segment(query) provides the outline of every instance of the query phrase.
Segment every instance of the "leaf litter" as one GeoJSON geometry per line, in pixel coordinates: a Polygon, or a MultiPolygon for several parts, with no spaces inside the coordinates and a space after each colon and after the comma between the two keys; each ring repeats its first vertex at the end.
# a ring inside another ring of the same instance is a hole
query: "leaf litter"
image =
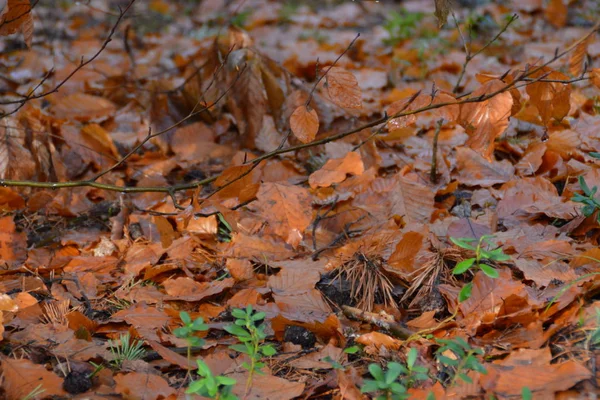
{"type": "Polygon", "coordinates": [[[8,0],[0,15],[1,61],[5,71],[0,80],[0,247],[1,395],[9,399],[100,398],[172,399],[199,396],[254,399],[331,398],[583,398],[597,391],[600,340],[598,188],[600,52],[594,2],[528,1],[516,3],[424,1],[299,3],[262,0],[183,2],[157,0],[48,5],[27,0],[8,0]],[[177,328],[203,320],[192,339],[180,337],[177,328]]]}

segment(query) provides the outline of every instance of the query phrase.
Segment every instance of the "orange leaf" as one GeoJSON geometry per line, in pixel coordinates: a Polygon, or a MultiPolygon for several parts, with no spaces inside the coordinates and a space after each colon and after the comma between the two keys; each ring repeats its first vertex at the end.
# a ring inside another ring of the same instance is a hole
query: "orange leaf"
{"type": "Polygon", "coordinates": [[[358,109],[362,108],[362,94],[356,78],[351,72],[339,67],[331,67],[328,71],[326,76],[327,84],[327,89],[329,96],[334,103],[339,106],[345,108],[358,109]]]}
{"type": "MultiPolygon", "coordinates": [[[[492,154],[494,150],[494,142],[508,127],[513,101],[511,94],[506,91],[482,102],[468,103],[462,105],[460,112],[460,122],[469,136],[469,138],[466,144],[491,162],[492,154]]],[[[492,79],[484,84],[472,94],[472,98],[476,98],[480,96],[495,92],[506,86],[504,82],[496,79],[492,79]]]]}
{"type": "MultiPolygon", "coordinates": [[[[530,102],[538,109],[544,126],[549,124],[551,117],[558,121],[562,120],[568,113],[570,109],[570,99],[571,89],[570,85],[557,82],[534,82],[526,87],[526,91],[530,98],[530,102]]],[[[568,80],[569,77],[559,72],[554,71],[547,67],[545,67],[530,76],[533,79],[542,77],[549,80],[568,80]]]]}
{"type": "Polygon", "coordinates": [[[9,0],[0,15],[0,35],[4,36],[12,34],[20,30],[23,34],[26,45],[30,48],[33,34],[33,24],[31,12],[30,0],[9,0]]]}
{"type": "Polygon", "coordinates": [[[309,225],[312,219],[312,213],[311,200],[307,189],[291,185],[276,183],[263,183],[257,194],[257,201],[252,205],[262,212],[262,217],[266,219],[271,227],[277,235],[285,239],[286,243],[290,244],[296,249],[303,237],[303,232],[309,225]]]}
{"type": "Polygon", "coordinates": [[[171,388],[166,380],[159,375],[137,372],[131,372],[127,374],[117,374],[114,378],[116,383],[115,392],[119,394],[124,398],[144,400],[151,400],[159,398],[165,398],[176,393],[175,389],[171,388]]]}
{"type": "Polygon", "coordinates": [[[34,363],[26,359],[15,359],[3,356],[1,364],[4,378],[2,385],[7,399],[21,399],[25,398],[41,384],[44,390],[43,397],[50,397],[54,395],[62,397],[67,393],[62,389],[63,380],[53,372],[47,371],[44,365],[34,363]]]}
{"type": "Polygon", "coordinates": [[[346,179],[347,174],[361,175],[364,171],[364,166],[360,154],[357,152],[349,152],[344,158],[328,160],[324,166],[310,175],[309,182],[311,188],[324,187],[328,187],[335,183],[339,183],[346,179]]]}
{"type": "Polygon", "coordinates": [[[547,20],[553,25],[557,28],[561,28],[565,26],[567,19],[568,9],[563,0],[550,0],[546,8],[544,13],[547,20]]]}
{"type": "Polygon", "coordinates": [[[307,106],[299,106],[292,114],[290,118],[290,123],[291,129],[295,136],[303,143],[308,143],[314,140],[319,128],[319,119],[315,109],[308,110],[307,106]]]}
{"type": "Polygon", "coordinates": [[[569,60],[569,73],[574,76],[579,76],[583,69],[584,60],[588,49],[588,45],[593,37],[589,37],[578,44],[575,49],[571,54],[569,60]]]}

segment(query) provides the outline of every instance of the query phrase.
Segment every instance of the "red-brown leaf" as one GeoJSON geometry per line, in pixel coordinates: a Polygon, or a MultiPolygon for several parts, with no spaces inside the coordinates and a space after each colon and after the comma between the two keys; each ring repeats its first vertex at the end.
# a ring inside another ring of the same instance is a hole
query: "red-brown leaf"
{"type": "Polygon", "coordinates": [[[290,127],[295,136],[303,143],[308,143],[313,141],[319,129],[319,117],[314,109],[309,109],[305,106],[299,106],[292,114],[290,118],[290,127]]]}
{"type": "Polygon", "coordinates": [[[362,108],[362,93],[355,76],[351,72],[339,67],[333,67],[328,70],[326,77],[327,83],[327,89],[329,96],[334,103],[339,106],[344,108],[357,109],[362,108]]]}
{"type": "Polygon", "coordinates": [[[342,182],[346,178],[347,174],[361,175],[364,171],[364,166],[360,154],[357,152],[349,152],[344,158],[328,160],[324,166],[310,175],[309,182],[311,188],[323,187],[327,187],[333,184],[342,182]]]}
{"type": "MultiPolygon", "coordinates": [[[[470,136],[466,144],[474,150],[482,155],[487,159],[491,161],[494,148],[494,141],[505,131],[508,126],[513,100],[510,93],[504,92],[482,102],[468,103],[462,105],[460,113],[460,122],[470,136]]],[[[474,98],[495,92],[506,86],[505,82],[494,79],[487,82],[474,92],[471,97],[474,98]]]]}

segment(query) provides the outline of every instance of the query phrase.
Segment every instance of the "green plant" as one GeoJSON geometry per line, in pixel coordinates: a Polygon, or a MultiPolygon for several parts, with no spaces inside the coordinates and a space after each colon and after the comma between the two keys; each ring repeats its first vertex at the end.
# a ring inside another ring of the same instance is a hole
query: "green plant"
{"type": "Polygon", "coordinates": [[[406,365],[395,362],[389,362],[385,373],[378,364],[373,364],[369,365],[369,371],[374,380],[365,380],[361,390],[362,393],[380,393],[375,399],[404,399],[408,398],[407,389],[415,385],[415,383],[429,379],[427,367],[416,365],[418,353],[416,348],[411,348],[407,355],[406,365]]]}
{"type": "Polygon", "coordinates": [[[185,339],[188,345],[187,348],[187,355],[188,361],[191,360],[191,347],[200,347],[204,345],[205,341],[195,335],[198,332],[206,331],[210,328],[204,322],[203,318],[199,317],[193,321],[188,313],[184,311],[180,311],[180,318],[183,322],[183,326],[175,329],[173,332],[176,337],[185,339]]]}
{"type": "Polygon", "coordinates": [[[231,392],[233,387],[236,383],[236,380],[232,378],[223,376],[214,376],[212,372],[206,363],[198,359],[197,361],[197,373],[202,378],[192,382],[186,391],[189,394],[196,394],[213,399],[224,400],[236,400],[239,398],[231,392]]]}
{"type": "Polygon", "coordinates": [[[231,313],[235,319],[234,324],[226,326],[225,330],[236,337],[242,343],[230,346],[230,348],[241,353],[248,355],[251,363],[245,362],[241,366],[249,371],[248,379],[246,383],[246,394],[251,386],[254,373],[261,373],[260,369],[266,365],[261,361],[264,356],[270,357],[276,353],[276,349],[271,345],[267,345],[263,344],[267,336],[265,332],[265,325],[260,323],[265,317],[265,312],[255,312],[250,304],[246,309],[233,309],[231,313]]]}
{"type": "Polygon", "coordinates": [[[368,393],[373,395],[375,400],[397,400],[408,399],[407,388],[396,379],[401,375],[403,366],[399,363],[395,362],[389,362],[385,372],[378,364],[370,364],[368,368],[373,380],[365,380],[361,389],[361,393],[368,393]]]}
{"type": "Polygon", "coordinates": [[[523,387],[521,392],[522,394],[522,399],[525,400],[529,400],[533,399],[531,390],[526,386],[524,387],[523,387]]]}
{"type": "MultiPolygon", "coordinates": [[[[584,205],[581,210],[584,216],[587,217],[591,216],[595,211],[600,210],[600,201],[595,196],[598,188],[595,185],[591,190],[585,180],[583,176],[579,176],[578,179],[579,184],[584,194],[575,193],[571,199],[572,201],[581,203],[584,205]]],[[[598,213],[596,219],[600,224],[600,213],[598,213]]]]}
{"type": "Polygon", "coordinates": [[[231,25],[241,28],[243,28],[246,24],[249,17],[252,13],[253,11],[249,9],[238,13],[234,16],[232,17],[231,21],[231,25]]]}
{"type": "Polygon", "coordinates": [[[393,11],[388,14],[387,22],[382,26],[389,33],[389,38],[384,41],[386,44],[393,45],[415,36],[416,29],[418,24],[424,17],[424,13],[418,12],[409,12],[401,8],[400,12],[393,11]]]}
{"type": "Polygon", "coordinates": [[[429,379],[428,373],[429,371],[427,367],[421,366],[415,364],[418,355],[417,348],[411,348],[407,355],[406,367],[400,366],[405,370],[403,373],[404,377],[403,380],[408,388],[412,387],[415,383],[429,379]]]}
{"type": "MultiPolygon", "coordinates": [[[[511,257],[505,254],[500,246],[490,251],[490,246],[494,245],[489,239],[493,236],[483,235],[478,240],[473,238],[449,238],[457,246],[464,249],[475,251],[475,257],[468,258],[456,264],[452,272],[454,275],[462,274],[471,269],[480,269],[483,273],[492,278],[496,278],[499,276],[498,272],[490,263],[509,260],[511,257]],[[476,246],[472,246],[474,242],[478,242],[476,246]]],[[[470,282],[462,288],[459,294],[459,301],[464,301],[470,297],[472,289],[472,283],[470,282]]]]}
{"type": "Polygon", "coordinates": [[[442,345],[436,352],[436,359],[443,365],[449,368],[451,372],[450,377],[450,385],[453,385],[458,378],[468,383],[472,383],[472,379],[466,374],[470,371],[474,371],[487,375],[487,371],[477,357],[484,354],[483,349],[471,347],[464,339],[458,337],[451,339],[437,339],[437,342],[442,345]],[[454,357],[449,357],[449,352],[453,353],[454,357]]]}
{"type": "Polygon", "coordinates": [[[122,364],[125,360],[137,360],[141,359],[145,356],[146,352],[143,348],[143,342],[137,339],[132,339],[129,333],[121,334],[118,340],[110,340],[108,345],[113,356],[112,364],[117,368],[121,368],[122,364]]]}

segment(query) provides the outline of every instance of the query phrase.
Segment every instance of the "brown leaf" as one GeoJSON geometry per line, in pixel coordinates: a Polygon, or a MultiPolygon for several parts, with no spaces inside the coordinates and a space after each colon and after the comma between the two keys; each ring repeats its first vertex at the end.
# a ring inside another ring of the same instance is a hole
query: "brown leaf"
{"type": "Polygon", "coordinates": [[[79,121],[86,122],[92,120],[103,120],[114,114],[116,107],[112,102],[102,97],[90,95],[78,92],[73,94],[68,95],[63,98],[57,103],[53,105],[51,109],[56,117],[64,119],[75,119],[79,121]]]}
{"type": "Polygon", "coordinates": [[[229,60],[240,60],[237,64],[230,66],[231,83],[240,72],[242,74],[236,84],[228,103],[235,118],[238,129],[245,138],[244,142],[248,148],[254,148],[256,139],[263,125],[263,118],[267,111],[267,100],[261,76],[260,62],[253,58],[248,49],[242,49],[231,52],[229,60]],[[244,61],[247,66],[242,70],[244,61]]]}
{"type": "Polygon", "coordinates": [[[442,28],[445,23],[447,22],[447,18],[449,13],[451,9],[451,4],[449,0],[435,0],[435,11],[434,15],[435,15],[438,21],[438,28],[442,28]]]}
{"type": "Polygon", "coordinates": [[[457,171],[458,179],[460,183],[470,186],[474,186],[489,187],[499,183],[504,183],[512,179],[514,174],[515,170],[511,163],[506,160],[501,162],[489,161],[472,149],[464,147],[459,147],[456,149],[457,171]]]}
{"type": "Polygon", "coordinates": [[[290,400],[298,397],[303,393],[305,385],[304,383],[289,381],[285,379],[271,375],[255,374],[253,378],[249,393],[245,396],[247,378],[246,374],[235,373],[231,375],[237,382],[232,392],[240,398],[244,398],[248,400],[261,400],[265,399],[272,400],[290,400]]]}
{"type": "Polygon", "coordinates": [[[292,114],[290,117],[290,127],[295,136],[303,143],[308,143],[313,141],[319,129],[319,117],[314,109],[309,109],[305,106],[299,106],[292,114]]]}
{"type": "Polygon", "coordinates": [[[6,117],[0,127],[0,178],[5,179],[31,179],[35,174],[35,164],[32,160],[32,155],[24,146],[25,134],[20,127],[14,118],[6,117]]]}
{"type": "Polygon", "coordinates": [[[555,392],[566,390],[578,383],[591,377],[591,372],[577,361],[571,360],[559,364],[555,364],[531,365],[530,361],[526,359],[511,365],[511,359],[507,359],[488,365],[488,374],[480,376],[481,385],[486,389],[504,398],[511,397],[519,397],[524,386],[528,387],[533,394],[534,398],[553,398],[555,392]]]}
{"type": "Polygon", "coordinates": [[[190,302],[193,301],[199,301],[203,299],[222,292],[226,289],[233,287],[235,281],[231,278],[227,278],[219,281],[207,282],[197,282],[190,278],[186,277],[170,279],[163,282],[166,293],[170,296],[170,300],[181,300],[190,302]]]}
{"type": "Polygon", "coordinates": [[[350,152],[343,158],[328,160],[322,168],[312,173],[309,177],[309,185],[314,189],[318,187],[328,187],[334,184],[339,183],[345,180],[348,174],[361,175],[364,171],[364,166],[360,154],[357,152],[350,152]]]}
{"type": "Polygon", "coordinates": [[[569,73],[573,76],[578,76],[582,73],[585,59],[589,43],[591,42],[592,36],[591,36],[585,40],[584,40],[577,45],[570,55],[569,60],[569,73]]]}
{"type": "Polygon", "coordinates": [[[303,232],[309,225],[312,219],[312,209],[310,196],[306,188],[286,184],[274,183],[263,183],[260,188],[257,195],[257,201],[251,205],[261,212],[264,219],[268,222],[270,227],[276,234],[284,239],[289,244],[296,248],[300,243],[303,238],[303,232]]]}
{"type": "MultiPolygon", "coordinates": [[[[551,118],[560,121],[567,115],[570,109],[571,85],[557,82],[535,82],[526,86],[526,91],[530,97],[530,101],[538,110],[543,124],[547,126],[551,118]]],[[[543,67],[541,70],[531,75],[532,79],[543,77],[549,80],[568,80],[569,77],[559,72],[554,71],[548,67],[543,67]]]]}
{"type": "Polygon", "coordinates": [[[33,21],[31,11],[30,0],[8,0],[0,16],[0,36],[4,36],[12,34],[18,31],[22,31],[25,42],[28,48],[30,49],[33,35],[33,21]]]}
{"type": "Polygon", "coordinates": [[[568,9],[563,0],[550,0],[544,12],[546,19],[556,28],[560,28],[564,27],[567,21],[568,9]]]}
{"type": "MultiPolygon", "coordinates": [[[[474,150],[490,161],[492,161],[492,154],[494,150],[494,142],[508,127],[513,101],[511,94],[506,91],[482,102],[468,103],[461,105],[460,118],[460,122],[469,136],[469,138],[466,144],[474,150]]],[[[472,94],[471,98],[476,98],[480,96],[496,92],[507,85],[503,82],[494,78],[484,84],[472,94]]]]}
{"type": "Polygon", "coordinates": [[[169,384],[162,376],[147,373],[135,372],[131,372],[127,374],[117,374],[114,378],[116,383],[115,392],[125,398],[133,400],[154,400],[160,398],[164,399],[172,395],[176,395],[176,390],[169,386],[169,384]]]}
{"type": "Polygon", "coordinates": [[[152,348],[155,351],[166,361],[174,365],[176,365],[182,368],[191,370],[197,368],[196,364],[193,360],[189,360],[185,357],[164,346],[157,342],[152,340],[148,340],[148,343],[152,348]]]}
{"type": "Polygon", "coordinates": [[[1,362],[4,379],[2,386],[8,399],[21,399],[25,398],[32,392],[37,389],[43,389],[43,397],[57,396],[65,396],[68,394],[62,389],[63,380],[54,373],[46,370],[45,365],[36,364],[26,359],[15,359],[3,356],[1,362]]]}
{"type": "Polygon", "coordinates": [[[362,108],[362,93],[355,76],[351,72],[339,67],[331,67],[328,71],[326,76],[327,86],[327,91],[332,101],[337,105],[344,108],[357,109],[362,108]]]}

